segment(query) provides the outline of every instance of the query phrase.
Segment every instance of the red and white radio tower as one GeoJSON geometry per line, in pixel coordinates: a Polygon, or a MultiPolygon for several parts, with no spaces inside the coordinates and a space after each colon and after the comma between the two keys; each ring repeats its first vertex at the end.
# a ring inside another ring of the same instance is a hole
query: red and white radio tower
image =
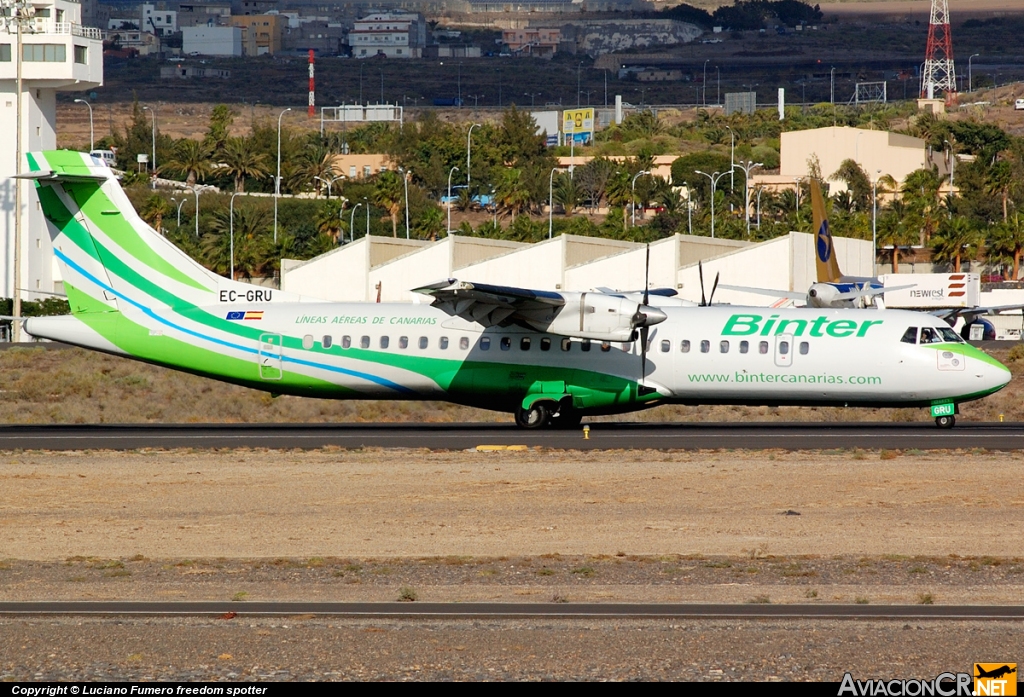
{"type": "Polygon", "coordinates": [[[957,91],[949,17],[948,0],[932,0],[925,62],[921,88],[921,98],[934,99],[940,90],[945,93],[947,104],[955,100],[957,91]]]}
{"type": "Polygon", "coordinates": [[[314,70],[315,57],[314,50],[310,49],[309,52],[308,62],[309,80],[308,107],[308,117],[313,118],[315,115],[315,93],[314,70]]]}

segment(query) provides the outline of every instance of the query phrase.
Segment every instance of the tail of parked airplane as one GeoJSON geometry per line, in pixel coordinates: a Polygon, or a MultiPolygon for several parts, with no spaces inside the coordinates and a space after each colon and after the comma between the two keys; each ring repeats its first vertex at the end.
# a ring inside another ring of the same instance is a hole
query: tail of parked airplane
{"type": "Polygon", "coordinates": [[[810,190],[812,203],[816,258],[817,278],[817,283],[835,283],[844,279],[836,258],[834,246],[820,185],[816,179],[810,178],[810,190]]]}
{"type": "Polygon", "coordinates": [[[217,276],[194,261],[153,229],[139,217],[110,169],[88,154],[72,151],[49,151],[28,154],[29,174],[22,175],[35,180],[42,211],[46,219],[73,314],[122,311],[124,303],[142,304],[148,307],[178,307],[214,304],[219,286],[231,282],[217,276]]]}

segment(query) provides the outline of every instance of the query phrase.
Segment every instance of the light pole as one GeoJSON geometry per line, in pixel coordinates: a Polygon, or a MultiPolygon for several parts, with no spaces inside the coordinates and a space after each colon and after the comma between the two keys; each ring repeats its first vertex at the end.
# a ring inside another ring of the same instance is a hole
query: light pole
{"type": "Polygon", "coordinates": [[[471,125],[467,134],[467,188],[471,182],[471,139],[472,129],[482,126],[475,123],[471,125]]]}
{"type": "Polygon", "coordinates": [[[761,195],[764,189],[761,185],[757,190],[757,227],[759,231],[761,227],[761,207],[760,205],[761,195]]]}
{"type": "Polygon", "coordinates": [[[333,183],[339,179],[343,179],[346,177],[344,175],[340,175],[329,179],[316,176],[312,177],[314,181],[318,180],[322,183],[327,186],[327,199],[329,200],[331,196],[331,191],[333,183]]]}
{"type": "Polygon", "coordinates": [[[195,233],[198,240],[199,236],[199,194],[196,188],[192,188],[192,191],[195,197],[195,217],[194,221],[195,227],[195,233]]]}
{"type": "Polygon", "coordinates": [[[581,68],[583,63],[582,61],[578,63],[577,70],[577,108],[581,107],[581,68]]]}
{"type": "Polygon", "coordinates": [[[292,110],[291,108],[286,108],[280,112],[278,119],[277,138],[277,166],[274,190],[274,216],[273,239],[276,244],[278,231],[278,200],[280,193],[281,173],[281,122],[285,113],[292,110]]]}
{"type": "Polygon", "coordinates": [[[635,210],[636,206],[635,195],[635,184],[638,177],[645,175],[650,175],[650,171],[643,170],[639,172],[632,178],[631,185],[631,194],[632,216],[631,227],[635,227],[635,210]]]}
{"type": "Polygon", "coordinates": [[[979,57],[981,54],[974,54],[969,57],[969,92],[973,92],[972,62],[974,57],[979,57]]]}
{"type": "Polygon", "coordinates": [[[364,204],[358,202],[353,208],[351,212],[350,219],[350,243],[354,241],[354,216],[358,208],[364,204]]]}
{"type": "Polygon", "coordinates": [[[727,125],[725,126],[730,132],[731,139],[730,156],[730,193],[734,193],[734,176],[733,171],[735,167],[734,155],[735,149],[735,135],[733,129],[727,125]]]}
{"type": "Polygon", "coordinates": [[[348,201],[347,197],[342,196],[338,196],[341,204],[339,210],[339,245],[344,244],[343,227],[343,216],[345,205],[348,201]]]}
{"type": "Polygon", "coordinates": [[[552,239],[553,235],[553,176],[557,169],[557,168],[552,168],[549,174],[549,239],[552,239]]]}
{"type": "Polygon", "coordinates": [[[451,213],[452,203],[451,186],[452,174],[460,169],[456,166],[451,168],[448,176],[447,201],[447,232],[451,233],[451,213]]]}
{"type": "Polygon", "coordinates": [[[872,247],[873,251],[872,270],[873,276],[877,276],[877,190],[878,176],[881,170],[876,170],[876,177],[872,181],[872,247]]]}
{"type": "Polygon", "coordinates": [[[402,174],[404,186],[405,222],[407,240],[410,239],[410,223],[409,216],[408,193],[408,180],[411,175],[411,171],[407,171],[400,167],[397,169],[402,174]]]}
{"type": "Polygon", "coordinates": [[[540,92],[526,92],[528,93],[523,93],[525,97],[526,96],[530,96],[531,98],[531,107],[535,107],[535,97],[538,95],[543,94],[540,92]]]}
{"type": "Polygon", "coordinates": [[[833,106],[835,103],[835,82],[834,78],[835,74],[835,67],[832,67],[830,71],[830,102],[833,106]]]}
{"type": "Polygon", "coordinates": [[[229,199],[229,224],[230,246],[230,278],[233,282],[235,280],[234,273],[235,266],[234,261],[234,245],[233,222],[233,205],[235,197],[241,195],[245,195],[245,192],[234,192],[229,199]]]}
{"type": "MultiPolygon", "coordinates": [[[[152,123],[151,132],[151,158],[152,168],[154,179],[156,176],[156,172],[157,166],[155,146],[156,118],[155,107],[151,109],[149,106],[143,106],[143,110],[150,111],[152,123]]],[[[155,180],[154,182],[154,189],[155,187],[155,180]]]]}
{"type": "Polygon", "coordinates": [[[955,159],[955,154],[953,145],[949,140],[944,140],[944,144],[949,146],[950,176],[949,175],[950,198],[953,194],[954,179],[955,159]]]}
{"type": "Polygon", "coordinates": [[[368,202],[368,198],[364,196],[365,209],[366,215],[365,236],[368,237],[370,229],[370,205],[368,202]]]}
{"type": "MultiPolygon", "coordinates": [[[[183,205],[187,199],[183,199],[178,203],[177,210],[177,226],[180,227],[180,221],[181,209],[183,205]]],[[[173,198],[170,200],[174,201],[177,200],[173,198]]]]}
{"type": "Polygon", "coordinates": [[[696,173],[708,177],[711,182],[711,237],[715,239],[715,210],[714,203],[716,187],[718,180],[726,174],[725,172],[710,174],[697,170],[695,170],[696,173]]]}
{"type": "Polygon", "coordinates": [[[721,104],[721,94],[720,87],[721,89],[720,71],[720,67],[716,66],[717,81],[716,102],[716,106],[721,104]]]}
{"type": "Polygon", "coordinates": [[[745,173],[745,188],[744,192],[745,212],[745,219],[748,239],[750,236],[749,195],[749,179],[751,171],[756,168],[763,166],[763,163],[754,163],[748,160],[745,166],[742,162],[733,166],[739,168],[745,173]]]}
{"type": "Polygon", "coordinates": [[[796,207],[795,212],[798,217],[800,205],[800,185],[802,181],[809,178],[807,175],[802,177],[794,178],[795,185],[796,201],[796,207]]]}
{"type": "Polygon", "coordinates": [[[688,227],[688,234],[692,236],[692,209],[691,190],[687,182],[683,182],[683,186],[685,187],[687,194],[687,199],[688,227]]]}
{"type": "Polygon", "coordinates": [[[83,104],[87,106],[89,112],[90,134],[90,152],[95,149],[94,140],[94,131],[93,112],[91,104],[87,101],[82,99],[75,99],[74,102],[83,104]]]}
{"type": "Polygon", "coordinates": [[[703,68],[702,87],[702,105],[706,107],[706,68],[708,63],[710,59],[705,59],[703,68]]]}
{"type": "Polygon", "coordinates": [[[457,94],[458,102],[457,107],[461,109],[462,105],[461,92],[461,62],[458,63],[457,94]]]}
{"type": "MultiPolygon", "coordinates": [[[[23,124],[23,51],[22,45],[23,33],[26,29],[30,31],[35,9],[29,2],[11,2],[6,9],[8,33],[10,30],[10,22],[16,25],[17,47],[15,60],[16,66],[16,93],[15,166],[15,175],[21,175],[23,124]]],[[[12,326],[12,341],[16,343],[21,341],[22,322],[21,287],[22,231],[23,214],[22,207],[23,186],[20,180],[15,180],[14,187],[15,193],[12,307],[13,319],[12,326]]]]}

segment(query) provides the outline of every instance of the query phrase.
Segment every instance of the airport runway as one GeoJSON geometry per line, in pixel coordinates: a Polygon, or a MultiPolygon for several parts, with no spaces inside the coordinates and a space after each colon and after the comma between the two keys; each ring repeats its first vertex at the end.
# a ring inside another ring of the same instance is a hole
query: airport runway
{"type": "Polygon", "coordinates": [[[520,446],[565,449],[824,449],[847,448],[880,449],[967,449],[1012,450],[1024,448],[1024,423],[962,423],[950,430],[941,430],[929,422],[908,424],[848,423],[592,423],[587,440],[582,429],[525,431],[510,424],[299,424],[169,425],[24,425],[0,426],[0,450],[132,450],[146,448],[235,448],[312,449],[332,445],[350,449],[367,447],[463,450],[484,446],[520,446]]]}
{"type": "Polygon", "coordinates": [[[0,615],[22,615],[41,616],[64,615],[184,616],[221,615],[230,612],[245,616],[312,615],[358,618],[493,619],[536,618],[596,618],[619,619],[654,618],[717,619],[817,619],[890,620],[894,619],[991,620],[1024,620],[1024,606],[962,605],[869,605],[819,604],[813,605],[586,603],[436,603],[400,602],[356,603],[328,602],[241,602],[79,601],[0,602],[0,615]]]}

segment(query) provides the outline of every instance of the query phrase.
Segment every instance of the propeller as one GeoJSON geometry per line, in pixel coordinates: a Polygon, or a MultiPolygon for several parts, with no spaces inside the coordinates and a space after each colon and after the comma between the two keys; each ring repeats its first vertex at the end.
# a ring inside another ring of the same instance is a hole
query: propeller
{"type": "MultiPolygon", "coordinates": [[[[641,364],[641,378],[638,388],[638,396],[643,396],[651,393],[655,391],[654,389],[643,385],[646,378],[646,367],[650,328],[647,315],[641,312],[638,307],[636,318],[640,320],[641,364]]],[[[646,247],[645,279],[643,297],[643,307],[647,308],[649,299],[650,243],[646,247]]]]}
{"type": "Polygon", "coordinates": [[[715,293],[719,283],[720,273],[716,273],[715,279],[713,285],[710,296],[705,299],[703,271],[702,268],[702,263],[698,261],[698,267],[701,290],[701,299],[700,306],[704,307],[712,304],[714,293],[715,293]]]}

